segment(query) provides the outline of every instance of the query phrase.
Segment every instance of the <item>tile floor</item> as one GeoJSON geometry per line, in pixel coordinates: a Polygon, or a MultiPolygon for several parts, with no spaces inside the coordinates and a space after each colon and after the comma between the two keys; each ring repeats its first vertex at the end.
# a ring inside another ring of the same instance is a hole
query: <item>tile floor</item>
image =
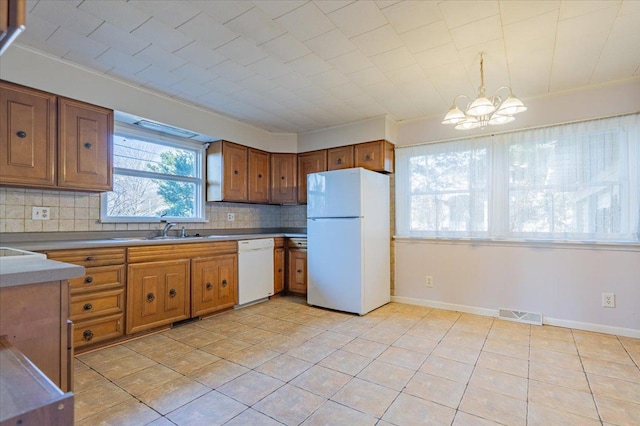
{"type": "Polygon", "coordinates": [[[310,307],[297,298],[279,298],[244,309],[225,313],[122,344],[80,355],[76,359],[75,383],[76,425],[281,425],[416,425],[640,425],[640,340],[548,326],[531,326],[456,312],[392,303],[362,317],[310,307]]]}

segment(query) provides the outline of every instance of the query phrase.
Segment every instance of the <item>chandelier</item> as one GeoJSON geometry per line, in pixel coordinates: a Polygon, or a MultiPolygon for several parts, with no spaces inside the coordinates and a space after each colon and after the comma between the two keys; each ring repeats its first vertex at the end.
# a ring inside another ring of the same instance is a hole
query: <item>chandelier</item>
{"type": "Polygon", "coordinates": [[[484,53],[480,53],[480,77],[481,81],[478,95],[472,103],[466,95],[458,95],[454,100],[451,108],[444,118],[441,124],[454,124],[456,130],[465,130],[479,128],[483,129],[488,125],[499,125],[509,123],[515,120],[514,115],[527,110],[523,103],[514,95],[510,87],[504,85],[498,89],[491,98],[487,98],[485,91],[483,61],[483,57],[484,53]],[[462,98],[467,99],[467,104],[464,109],[464,111],[457,107],[457,101],[462,98]],[[510,92],[504,101],[497,93],[506,88],[510,92]]]}

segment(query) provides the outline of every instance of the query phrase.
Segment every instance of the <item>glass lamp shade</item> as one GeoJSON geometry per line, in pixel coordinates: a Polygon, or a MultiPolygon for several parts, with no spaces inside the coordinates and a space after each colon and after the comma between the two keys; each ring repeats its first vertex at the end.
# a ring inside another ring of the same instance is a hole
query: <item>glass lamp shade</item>
{"type": "Polygon", "coordinates": [[[515,117],[514,117],[510,115],[503,115],[496,113],[491,118],[488,122],[489,125],[500,125],[509,123],[515,120],[515,117]]]}
{"type": "Polygon", "coordinates": [[[468,115],[477,116],[475,117],[492,114],[496,109],[492,101],[485,97],[478,97],[473,101],[469,107],[466,112],[468,115]]]}
{"type": "Polygon", "coordinates": [[[528,110],[521,101],[513,95],[510,95],[500,106],[497,111],[498,114],[503,115],[511,115],[519,113],[528,110]]]}
{"type": "Polygon", "coordinates": [[[454,105],[449,111],[444,118],[444,119],[441,124],[457,124],[465,120],[466,118],[465,114],[456,106],[454,105]]]}
{"type": "Polygon", "coordinates": [[[455,127],[456,130],[467,130],[474,129],[480,127],[480,121],[477,119],[473,117],[467,117],[467,119],[457,124],[455,127]]]}

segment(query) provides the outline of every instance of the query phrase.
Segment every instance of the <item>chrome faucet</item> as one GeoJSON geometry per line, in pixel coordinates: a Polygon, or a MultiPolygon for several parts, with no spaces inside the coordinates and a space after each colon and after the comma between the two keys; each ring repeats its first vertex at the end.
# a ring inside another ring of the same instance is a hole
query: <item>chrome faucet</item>
{"type": "Polygon", "coordinates": [[[162,236],[167,238],[169,230],[176,225],[175,223],[171,222],[166,222],[166,223],[162,232],[162,236]]]}

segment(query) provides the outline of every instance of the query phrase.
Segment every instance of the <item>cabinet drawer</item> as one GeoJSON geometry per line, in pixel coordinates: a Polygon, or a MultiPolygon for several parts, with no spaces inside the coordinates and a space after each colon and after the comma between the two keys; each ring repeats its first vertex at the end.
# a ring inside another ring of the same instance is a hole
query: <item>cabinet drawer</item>
{"type": "Polygon", "coordinates": [[[307,246],[307,239],[305,238],[288,238],[287,241],[287,247],[291,249],[301,249],[306,250],[307,246]]]}
{"type": "Polygon", "coordinates": [[[87,267],[125,264],[125,248],[112,248],[110,249],[93,249],[71,250],[65,250],[45,251],[49,259],[70,263],[87,267]]]}
{"type": "Polygon", "coordinates": [[[393,173],[394,169],[394,149],[393,144],[384,140],[376,141],[357,144],[354,149],[355,159],[355,167],[362,167],[371,170],[382,172],[393,173]]]}
{"type": "Polygon", "coordinates": [[[88,291],[94,291],[117,287],[123,287],[125,281],[124,280],[125,269],[124,265],[118,265],[114,266],[106,266],[86,268],[85,276],[72,279],[69,280],[72,294],[82,293],[88,291]]]}
{"type": "Polygon", "coordinates": [[[80,321],[74,325],[73,341],[76,349],[92,344],[119,337],[123,335],[123,314],[119,314],[94,320],[80,321]]]}
{"type": "Polygon", "coordinates": [[[122,313],[124,308],[124,289],[114,290],[71,296],[70,319],[76,321],[93,318],[104,315],[122,313]]]}

